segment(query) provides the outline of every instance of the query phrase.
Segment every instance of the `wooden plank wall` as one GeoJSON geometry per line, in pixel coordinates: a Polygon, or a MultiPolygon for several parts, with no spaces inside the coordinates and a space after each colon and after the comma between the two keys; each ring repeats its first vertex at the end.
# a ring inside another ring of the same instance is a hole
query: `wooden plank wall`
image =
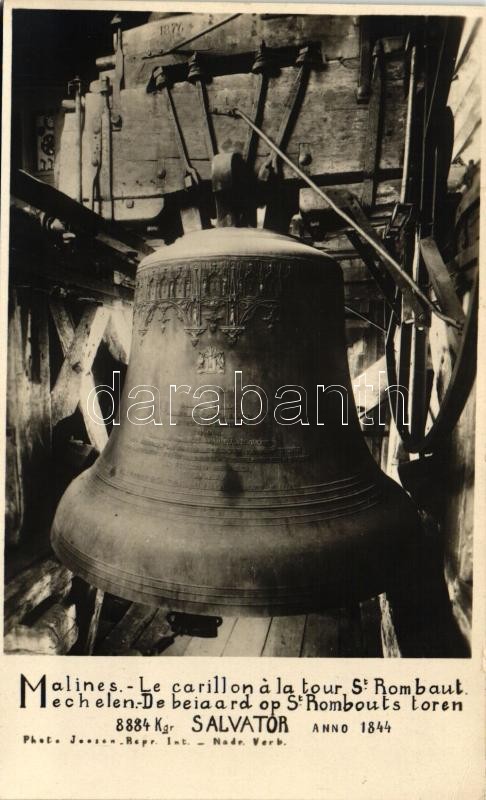
{"type": "MultiPolygon", "coordinates": [[[[50,297],[43,284],[27,288],[12,282],[9,322],[7,454],[7,543],[27,551],[43,527],[46,532],[50,509],[46,487],[52,475],[51,446],[54,425],[70,418],[93,380],[92,366],[102,342],[118,362],[127,363],[130,334],[127,307],[110,300],[80,303],[75,323],[61,296],[50,297]],[[52,362],[56,348],[62,359],[54,370],[52,362]],[[42,508],[46,524],[41,524],[37,509],[42,508]],[[81,380],[79,365],[87,380],[81,380]]],[[[444,459],[448,469],[440,475],[442,504],[437,521],[445,540],[445,571],[452,611],[466,641],[470,639],[472,576],[474,431],[475,401],[472,394],[450,439],[444,459]]],[[[464,195],[457,230],[456,260],[459,276],[477,263],[478,229],[478,194],[474,187],[474,171],[479,165],[480,118],[479,25],[467,19],[449,101],[455,116],[454,162],[450,174],[450,187],[464,195]]],[[[161,136],[165,117],[162,98],[150,98],[134,76],[132,86],[122,92],[123,101],[138,113],[128,119],[125,134],[139,143],[130,167],[121,138],[114,155],[127,169],[118,169],[116,188],[127,217],[139,214],[125,203],[128,198],[150,202],[149,193],[167,190],[153,182],[159,159],[180,169],[171,134],[161,136]]],[[[325,97],[339,111],[341,131],[356,132],[356,143],[363,138],[368,111],[359,112],[350,127],[351,102],[355,113],[356,72],[337,61],[315,77],[306,102],[314,105],[325,97]],[[332,75],[333,89],[327,88],[332,75]]],[[[305,112],[296,127],[289,153],[297,157],[299,142],[312,143],[318,155],[312,171],[333,174],[350,167],[349,157],[343,164],[340,146],[331,135],[332,120],[323,103],[321,127],[311,126],[305,112]],[[324,144],[335,141],[331,149],[324,144]]],[[[401,151],[395,138],[402,126],[401,110],[392,98],[401,85],[392,53],[387,62],[391,75],[387,111],[397,127],[385,126],[389,138],[382,151],[383,166],[400,166],[401,151]]],[[[349,342],[353,378],[382,354],[380,335],[373,332],[363,344],[361,327],[356,321],[349,342]]],[[[215,80],[209,89],[211,104],[249,103],[249,75],[235,75],[215,80]]],[[[383,603],[383,640],[386,655],[404,654],[387,605],[383,603]]],[[[268,131],[278,120],[277,108],[281,106],[290,85],[293,69],[286,68],[272,91],[273,117],[267,121],[268,131]]],[[[62,617],[66,648],[73,635],[69,605],[62,614],[55,609],[40,625],[40,636],[62,617]]],[[[245,138],[243,129],[222,120],[216,122],[219,140],[230,148],[245,138]]],[[[390,444],[383,448],[383,465],[392,476],[400,456],[399,444],[392,429],[390,444]]],[[[174,90],[182,116],[190,114],[193,87],[187,84],[174,90]]],[[[362,302],[358,309],[379,318],[379,309],[361,295],[362,286],[357,296],[348,288],[347,301],[362,302]]],[[[207,175],[209,162],[196,135],[191,142],[192,154],[207,175]]],[[[108,434],[86,427],[86,438],[99,452],[108,434]]],[[[44,559],[35,584],[48,586],[53,566],[44,559]]],[[[53,605],[63,604],[67,579],[63,572],[56,587],[53,605]]],[[[349,55],[357,55],[357,34],[353,23],[345,42],[349,55]]],[[[349,277],[360,283],[363,265],[348,263],[349,277]]],[[[362,148],[351,148],[353,170],[362,168],[362,148]]],[[[11,583],[11,604],[26,593],[23,584],[11,583]]],[[[389,182],[382,193],[388,202],[395,191],[389,182]]],[[[180,179],[170,166],[166,171],[165,181],[180,179]]],[[[23,624],[24,618],[12,615],[12,625],[23,624]]],[[[30,635],[20,630],[25,646],[30,635]]],[[[69,151],[65,149],[62,156],[69,165],[69,151]]],[[[67,134],[72,117],[64,122],[67,134]]],[[[378,458],[380,446],[371,447],[378,458]]],[[[45,593],[35,594],[44,603],[45,593]]],[[[52,647],[47,633],[46,650],[52,647]]],[[[69,135],[62,146],[69,148],[69,135]]]]}
{"type": "Polygon", "coordinates": [[[40,210],[34,215],[32,207],[13,202],[12,211],[8,324],[6,473],[5,650],[11,652],[65,653],[69,651],[78,637],[78,621],[74,603],[68,599],[72,578],[71,573],[50,557],[49,529],[59,495],[67,485],[105,445],[109,435],[104,425],[94,425],[86,413],[84,399],[93,385],[111,378],[111,365],[118,364],[121,370],[128,360],[131,330],[131,303],[116,296],[115,272],[108,269],[109,264],[121,266],[121,259],[106,259],[104,275],[97,275],[91,240],[87,251],[77,240],[76,250],[67,261],[71,267],[78,257],[83,263],[84,271],[80,286],[76,284],[76,270],[67,268],[65,258],[72,238],[65,242],[62,232],[51,231],[41,224],[40,210]]]}
{"type": "MultiPolygon", "coordinates": [[[[482,60],[483,48],[481,19],[467,18],[465,24],[456,66],[456,72],[449,96],[449,104],[454,114],[455,129],[453,161],[449,182],[463,195],[458,210],[455,262],[457,282],[464,287],[468,285],[479,258],[479,225],[482,77],[482,60]]],[[[474,477],[476,396],[474,388],[452,435],[447,455],[451,468],[447,477],[446,499],[440,523],[445,537],[445,575],[454,615],[465,638],[470,643],[472,610],[474,513],[474,477]]]]}
{"type": "Polygon", "coordinates": [[[468,164],[471,160],[475,165],[480,161],[481,141],[481,81],[482,59],[482,41],[481,20],[473,17],[465,19],[463,34],[456,64],[455,76],[451,86],[448,102],[454,116],[455,130],[453,154],[453,164],[468,164]]]}
{"type": "MultiPolygon", "coordinates": [[[[406,603],[395,615],[383,596],[382,607],[385,653],[392,657],[398,655],[465,655],[469,652],[471,634],[473,575],[475,422],[476,412],[475,386],[473,388],[456,426],[437,452],[426,484],[425,525],[424,533],[430,544],[430,570],[428,586],[422,587],[421,599],[413,611],[423,619],[422,629],[412,642],[409,622],[405,618],[411,614],[411,606],[406,610],[406,603]],[[435,569],[443,560],[443,575],[435,569]],[[434,622],[434,609],[438,615],[434,622]]],[[[449,96],[448,103],[454,115],[454,138],[453,157],[448,180],[448,192],[457,193],[458,201],[455,230],[451,242],[453,260],[448,265],[466,309],[473,277],[479,263],[479,225],[481,122],[481,21],[469,17],[465,22],[449,96]]],[[[398,465],[407,459],[392,423],[389,441],[384,441],[382,467],[398,481],[398,465]]],[[[444,372],[444,386],[450,377],[444,372]]]]}
{"type": "Polygon", "coordinates": [[[47,295],[39,289],[12,286],[10,294],[8,345],[7,430],[7,470],[6,545],[19,545],[22,533],[46,519],[47,476],[50,467],[51,444],[50,362],[47,295]]]}
{"type": "MultiPolygon", "coordinates": [[[[462,194],[456,217],[455,256],[454,261],[456,285],[461,293],[466,289],[466,302],[472,276],[478,267],[479,251],[479,181],[481,138],[482,33],[480,19],[468,18],[465,22],[456,65],[455,75],[450,88],[448,103],[454,115],[454,137],[453,160],[449,183],[462,194]],[[458,170],[462,166],[462,178],[458,181],[458,170]]],[[[473,551],[474,475],[476,396],[474,387],[442,456],[447,467],[436,479],[442,482],[443,502],[438,510],[438,521],[445,543],[445,575],[454,616],[465,639],[470,644],[471,634],[473,567],[472,559],[473,551]]]]}
{"type": "MultiPolygon", "coordinates": [[[[343,174],[355,174],[358,182],[366,164],[369,134],[369,106],[356,100],[359,69],[359,22],[357,17],[332,17],[307,16],[269,20],[248,13],[204,39],[204,50],[222,54],[252,53],[262,37],[269,47],[291,47],[310,39],[320,42],[325,62],[321,69],[312,70],[302,106],[286,149],[290,157],[297,162],[303,146],[310,155],[312,175],[325,176],[326,183],[343,183],[343,174]]],[[[121,127],[111,133],[113,173],[112,182],[114,218],[118,220],[149,220],[161,212],[164,206],[164,196],[184,189],[184,177],[173,127],[164,92],[147,92],[147,85],[154,66],[181,61],[180,54],[164,58],[147,58],[146,53],[169,46],[172,28],[166,28],[157,21],[124,33],[125,72],[120,97],[121,127]]],[[[398,176],[402,161],[404,120],[406,100],[403,88],[403,43],[400,37],[384,39],[384,115],[378,193],[396,201],[399,197],[389,177],[398,176]]],[[[196,86],[180,78],[171,91],[191,161],[204,181],[210,178],[211,160],[200,132],[203,124],[196,86]]],[[[248,71],[251,66],[251,58],[243,73],[213,75],[206,85],[210,109],[228,110],[236,106],[251,116],[258,79],[248,71]]],[[[100,81],[94,81],[86,94],[83,137],[83,201],[88,204],[98,167],[92,163],[95,138],[100,136],[102,109],[106,102],[100,93],[100,81]]],[[[270,76],[262,128],[274,140],[298,67],[290,65],[281,68],[275,78],[270,76]]],[[[73,167],[78,135],[78,124],[75,114],[65,114],[61,148],[57,161],[58,187],[74,198],[78,192],[76,171],[73,167]]],[[[219,152],[243,151],[249,130],[243,120],[215,115],[212,119],[219,152]]],[[[111,202],[106,199],[106,178],[101,167],[101,207],[105,215],[111,214],[111,202]]],[[[267,145],[258,141],[255,167],[256,173],[268,155],[267,145]]],[[[200,16],[202,28],[207,15],[188,15],[183,24],[190,29],[200,16]]],[[[282,172],[285,178],[295,177],[285,164],[282,172]]],[[[115,72],[108,70],[99,73],[113,81],[115,72]]]]}
{"type": "Polygon", "coordinates": [[[84,422],[86,439],[99,453],[108,440],[107,428],[93,423],[86,411],[86,398],[95,383],[92,367],[103,342],[115,360],[127,364],[130,342],[130,306],[108,299],[102,304],[86,302],[86,297],[74,304],[80,317],[76,326],[73,322],[70,307],[56,293],[50,298],[48,290],[38,288],[22,289],[13,285],[11,293],[8,352],[7,455],[7,546],[22,546],[25,552],[41,553],[46,545],[46,533],[55,500],[52,483],[52,436],[56,425],[71,418],[78,407],[84,422]],[[57,347],[62,354],[61,365],[51,362],[52,347],[57,347]]]}

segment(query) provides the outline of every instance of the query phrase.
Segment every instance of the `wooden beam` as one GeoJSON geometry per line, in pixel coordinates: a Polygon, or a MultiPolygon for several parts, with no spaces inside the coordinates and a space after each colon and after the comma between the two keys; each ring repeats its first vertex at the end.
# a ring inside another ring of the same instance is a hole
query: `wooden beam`
{"type": "Polygon", "coordinates": [[[380,608],[379,597],[375,597],[360,603],[361,627],[362,633],[363,651],[362,656],[379,658],[383,657],[383,650],[381,636],[381,612],[380,608]]]}
{"type": "Polygon", "coordinates": [[[115,360],[126,365],[128,363],[131,345],[131,325],[129,322],[129,314],[120,302],[115,301],[110,311],[110,314],[103,338],[109,349],[111,354],[115,360]]]}
{"type": "Polygon", "coordinates": [[[78,636],[78,631],[76,623],[76,610],[74,604],[66,605],[59,603],[55,603],[32,625],[15,624],[4,639],[4,650],[9,653],[22,654],[58,655],[67,654],[76,641],[78,636]]]}
{"type": "Polygon", "coordinates": [[[84,655],[92,655],[96,639],[98,628],[104,597],[104,592],[96,587],[90,587],[91,591],[90,593],[93,597],[91,615],[84,650],[84,655]]]}
{"type": "Polygon", "coordinates": [[[28,288],[18,289],[12,287],[9,319],[7,409],[7,455],[9,462],[9,470],[7,474],[6,540],[8,544],[18,544],[24,533],[33,529],[40,540],[44,534],[49,496],[48,470],[51,452],[50,356],[47,297],[45,292],[28,288]]]}
{"type": "Polygon", "coordinates": [[[420,240],[420,250],[441,309],[444,313],[460,322],[464,322],[465,316],[462,306],[453,284],[451,276],[445,264],[435,241],[431,236],[420,240]]]}
{"type": "Polygon", "coordinates": [[[133,649],[133,645],[157,613],[156,607],[132,603],[123,617],[103,642],[100,649],[100,653],[110,655],[122,654],[128,649],[133,649]]]}
{"type": "Polygon", "coordinates": [[[383,47],[379,42],[374,55],[374,64],[371,88],[371,96],[369,104],[368,133],[364,140],[364,161],[363,165],[364,179],[361,197],[361,203],[366,209],[370,209],[374,205],[378,180],[378,173],[381,150],[381,142],[383,130],[385,90],[385,76],[383,47]]]}
{"type": "Polygon", "coordinates": [[[356,93],[356,98],[358,103],[368,103],[370,96],[371,74],[372,53],[371,30],[371,17],[364,15],[359,17],[359,62],[358,83],[356,93]]]}
{"type": "Polygon", "coordinates": [[[371,365],[362,373],[352,380],[354,396],[360,418],[364,417],[373,409],[385,400],[388,386],[386,367],[386,358],[383,356],[371,365]]]}
{"type": "MultiPolygon", "coordinates": [[[[79,404],[90,440],[100,452],[106,444],[108,436],[105,426],[96,423],[88,413],[87,400],[89,394],[95,387],[94,379],[91,368],[107,324],[110,312],[108,308],[97,306],[90,306],[84,312],[75,331],[67,311],[58,301],[51,299],[51,311],[65,357],[62,367],[51,393],[52,403],[52,420],[54,425],[63,419],[72,415],[79,404]]],[[[101,419],[103,415],[96,397],[94,403],[95,412],[101,419]]]]}
{"type": "Polygon", "coordinates": [[[5,623],[7,631],[14,624],[22,621],[25,616],[48,597],[58,595],[65,596],[70,588],[72,580],[72,573],[52,557],[44,560],[24,571],[8,582],[5,588],[5,598],[4,609],[5,623]]]}
{"type": "Polygon", "coordinates": [[[23,170],[13,170],[11,177],[11,191],[13,195],[26,201],[47,214],[58,218],[64,222],[68,223],[75,229],[92,236],[102,235],[102,239],[113,247],[115,245],[126,251],[126,248],[135,252],[141,257],[152,252],[152,248],[148,246],[142,238],[124,229],[118,225],[114,226],[92,211],[57,189],[36,178],[23,170]]]}
{"type": "Polygon", "coordinates": [[[167,615],[170,610],[168,606],[158,608],[156,613],[145,629],[136,641],[136,648],[144,655],[155,655],[161,651],[168,638],[172,638],[172,631],[171,626],[167,619],[167,615]]]}
{"type": "Polygon", "coordinates": [[[8,348],[7,363],[7,389],[6,462],[6,493],[5,534],[6,546],[19,544],[24,517],[25,493],[23,477],[22,450],[22,440],[23,430],[22,421],[21,389],[24,378],[24,372],[22,360],[22,339],[21,312],[16,290],[12,288],[12,306],[9,316],[7,344],[8,348]]]}
{"type": "MultiPolygon", "coordinates": [[[[108,433],[105,425],[97,422],[92,418],[88,412],[88,401],[90,394],[95,388],[94,378],[91,372],[82,376],[79,388],[79,405],[90,442],[95,446],[100,454],[108,442],[108,433]]],[[[92,400],[93,409],[97,417],[103,420],[103,416],[98,397],[94,396],[92,400]]]]}
{"type": "Polygon", "coordinates": [[[81,385],[85,376],[90,373],[91,368],[108,320],[108,309],[98,306],[89,306],[83,313],[82,317],[74,333],[58,377],[52,391],[52,411],[53,425],[62,419],[73,414],[79,401],[81,385]]]}
{"type": "Polygon", "coordinates": [[[455,70],[456,59],[459,48],[464,22],[464,18],[457,17],[445,18],[443,37],[438,58],[433,84],[430,91],[426,114],[426,136],[435,118],[436,114],[441,111],[446,104],[455,70]]]}

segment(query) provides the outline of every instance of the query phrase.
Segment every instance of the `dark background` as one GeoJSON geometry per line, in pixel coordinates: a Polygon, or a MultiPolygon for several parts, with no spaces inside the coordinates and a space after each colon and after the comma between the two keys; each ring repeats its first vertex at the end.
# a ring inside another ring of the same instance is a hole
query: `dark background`
{"type": "MultiPolygon", "coordinates": [[[[110,23],[116,11],[54,11],[17,9],[12,12],[12,82],[14,86],[57,84],[63,84],[78,75],[88,80],[94,80],[98,74],[94,57],[112,53],[112,31],[110,23]]],[[[135,27],[146,22],[151,14],[145,12],[127,12],[122,15],[122,29],[135,27]]]]}

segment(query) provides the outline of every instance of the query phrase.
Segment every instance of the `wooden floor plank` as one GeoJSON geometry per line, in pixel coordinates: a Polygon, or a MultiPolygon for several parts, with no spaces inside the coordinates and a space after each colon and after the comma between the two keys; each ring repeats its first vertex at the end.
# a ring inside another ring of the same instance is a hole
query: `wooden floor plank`
{"type": "Polygon", "coordinates": [[[260,656],[264,648],[271,621],[271,618],[251,618],[239,617],[236,622],[226,645],[222,653],[225,656],[260,656]]]}
{"type": "Polygon", "coordinates": [[[171,628],[170,624],[167,620],[167,615],[171,609],[167,606],[158,609],[150,622],[145,629],[141,633],[134,643],[135,648],[140,651],[143,655],[154,655],[158,653],[158,646],[163,638],[169,636],[171,632],[171,628]]]}
{"type": "Polygon", "coordinates": [[[306,619],[305,615],[275,617],[272,619],[267,639],[261,656],[284,657],[299,657],[301,651],[306,619]]]}
{"type": "Polygon", "coordinates": [[[193,637],[185,652],[185,656],[220,656],[223,654],[225,647],[237,621],[236,618],[227,617],[223,619],[221,626],[218,629],[217,637],[213,638],[193,637]]]}
{"type": "Polygon", "coordinates": [[[150,622],[157,612],[155,607],[132,603],[122,618],[112,630],[101,644],[99,648],[99,653],[104,655],[115,654],[131,649],[134,641],[150,622]]]}
{"type": "Polygon", "coordinates": [[[158,655],[172,657],[185,655],[189,656],[318,657],[383,657],[380,628],[381,616],[378,600],[374,598],[353,608],[334,610],[316,614],[269,618],[224,618],[216,638],[178,636],[160,652],[160,647],[170,632],[170,626],[166,619],[168,608],[158,608],[132,603],[122,618],[97,647],[98,654],[118,654],[131,651],[147,655],[158,655]]]}
{"type": "Polygon", "coordinates": [[[339,635],[340,621],[338,612],[333,611],[316,614],[308,614],[302,644],[301,657],[335,657],[339,655],[339,635]]]}
{"type": "Polygon", "coordinates": [[[164,650],[157,655],[167,657],[177,657],[185,655],[188,646],[192,639],[192,636],[176,636],[173,643],[171,644],[164,650]]]}

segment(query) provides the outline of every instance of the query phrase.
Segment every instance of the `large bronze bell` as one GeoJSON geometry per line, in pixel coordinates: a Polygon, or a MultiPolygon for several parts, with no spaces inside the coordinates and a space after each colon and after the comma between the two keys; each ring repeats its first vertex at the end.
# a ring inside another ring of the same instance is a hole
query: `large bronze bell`
{"type": "Polygon", "coordinates": [[[294,239],[262,230],[230,227],[192,233],[148,256],[139,266],[134,311],[133,347],[122,398],[120,419],[98,461],[69,486],[58,507],[52,530],[52,545],[61,561],[91,584],[119,596],[147,604],[168,604],[174,610],[235,615],[271,615],[299,613],[342,605],[375,595],[391,586],[409,556],[417,533],[417,515],[406,493],[379,470],[364,441],[354,404],[344,342],[343,283],[341,269],[333,260],[294,239]]]}

